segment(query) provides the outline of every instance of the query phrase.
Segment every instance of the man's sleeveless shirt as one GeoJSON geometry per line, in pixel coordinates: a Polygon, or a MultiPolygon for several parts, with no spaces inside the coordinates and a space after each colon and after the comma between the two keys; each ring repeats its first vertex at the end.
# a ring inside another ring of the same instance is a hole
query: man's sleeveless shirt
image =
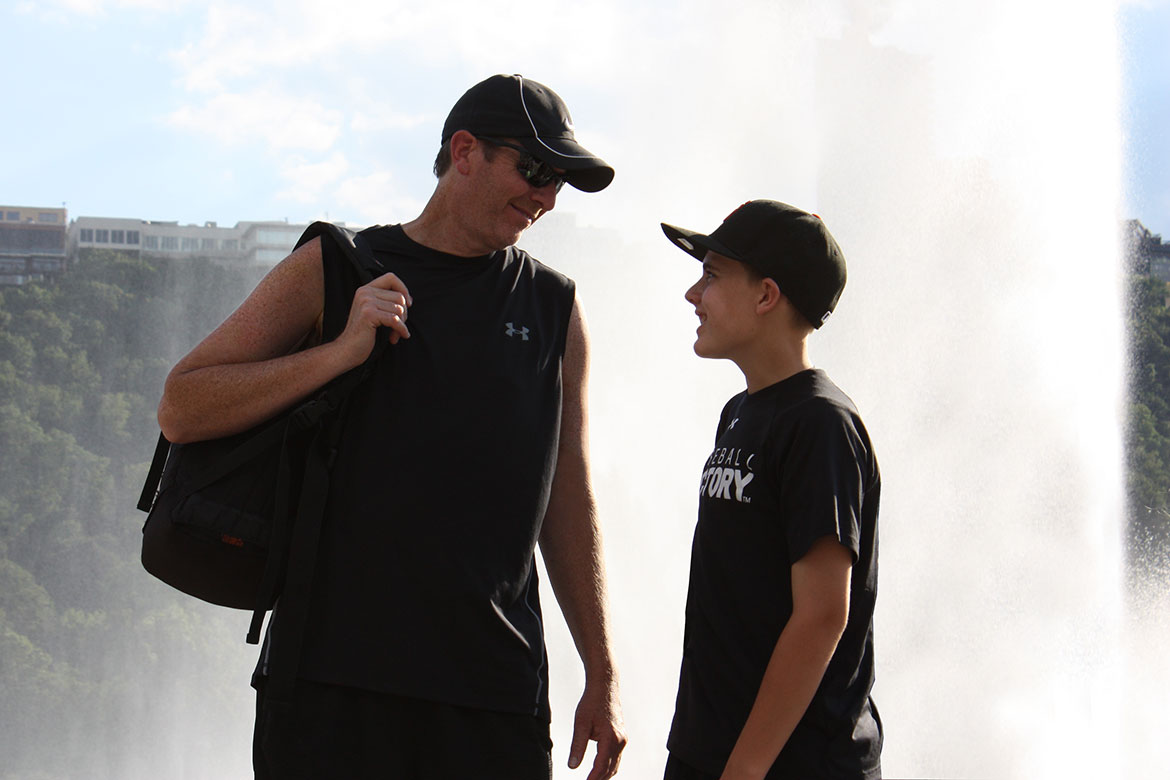
{"type": "MultiPolygon", "coordinates": [[[[547,665],[534,554],[555,471],[561,408],[561,364],[574,297],[574,282],[513,247],[481,257],[461,258],[434,251],[413,242],[398,225],[364,231],[378,259],[405,282],[414,300],[407,323],[412,336],[387,349],[373,376],[354,392],[333,473],[299,676],[317,681],[500,711],[548,716],[547,665]]],[[[356,283],[348,264],[326,259],[326,340],[343,331],[356,283]]]]}

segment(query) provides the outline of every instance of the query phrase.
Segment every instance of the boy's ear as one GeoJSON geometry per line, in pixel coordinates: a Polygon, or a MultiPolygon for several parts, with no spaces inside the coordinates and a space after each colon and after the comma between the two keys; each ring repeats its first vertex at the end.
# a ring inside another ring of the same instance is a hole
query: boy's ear
{"type": "Polygon", "coordinates": [[[771,311],[776,308],[785,297],[774,280],[770,278],[765,278],[761,281],[758,295],[756,308],[757,314],[764,314],[771,311]]]}

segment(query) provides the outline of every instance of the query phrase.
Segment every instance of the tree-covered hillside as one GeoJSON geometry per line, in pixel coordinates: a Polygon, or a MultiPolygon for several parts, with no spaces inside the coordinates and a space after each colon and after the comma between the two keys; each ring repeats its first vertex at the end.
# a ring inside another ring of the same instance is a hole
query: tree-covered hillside
{"type": "Polygon", "coordinates": [[[1129,526],[1127,538],[1131,577],[1138,582],[1152,578],[1165,578],[1170,572],[1170,306],[1170,289],[1165,283],[1140,273],[1130,276],[1128,329],[1131,374],[1129,383],[1126,440],[1126,465],[1129,526]]]}
{"type": "Polygon", "coordinates": [[[246,687],[247,677],[218,679],[198,666],[243,642],[240,622],[175,593],[146,576],[138,561],[143,515],[134,508],[158,432],[155,409],[168,367],[239,302],[257,279],[200,261],[151,261],[103,253],[86,259],[54,282],[7,288],[0,292],[0,704],[0,779],[177,777],[183,774],[148,770],[181,759],[175,751],[207,749],[218,728],[247,729],[248,712],[226,719],[222,711],[183,713],[207,724],[207,735],[190,735],[191,746],[173,746],[152,736],[177,702],[209,702],[219,688],[246,687]],[[191,673],[177,674],[185,661],[191,673]]]}

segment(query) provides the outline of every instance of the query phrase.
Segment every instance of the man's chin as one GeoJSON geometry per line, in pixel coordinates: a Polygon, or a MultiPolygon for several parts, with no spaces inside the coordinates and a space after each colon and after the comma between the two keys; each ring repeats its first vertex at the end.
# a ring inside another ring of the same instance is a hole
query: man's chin
{"type": "Polygon", "coordinates": [[[510,240],[508,244],[509,246],[517,244],[523,235],[526,231],[528,226],[516,228],[511,235],[510,240]]]}

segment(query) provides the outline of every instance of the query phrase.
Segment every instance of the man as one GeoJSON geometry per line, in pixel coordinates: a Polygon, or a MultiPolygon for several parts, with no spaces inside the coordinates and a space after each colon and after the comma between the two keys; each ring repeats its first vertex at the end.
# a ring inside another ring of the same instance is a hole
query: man
{"type": "Polygon", "coordinates": [[[835,308],[846,279],[844,257],[820,218],[779,202],[756,199],[736,209],[710,236],[663,224],[667,238],[703,263],[702,277],[685,293],[700,321],[693,350],[701,357],[732,359],[745,375],[746,389],[725,405],[700,485],[699,515],[693,544],[680,683],[668,746],[667,780],[766,778],[880,778],[881,724],[869,695],[874,678],[872,620],[876,591],[879,472],[869,437],[852,402],[809,359],[807,340],[835,308]]]}
{"type": "Polygon", "coordinates": [[[601,547],[586,457],[587,332],[572,282],[513,246],[528,226],[554,207],[563,182],[590,193],[608,186],[614,171],[576,142],[566,105],[550,88],[522,77],[499,75],[473,86],[454,106],[444,126],[434,193],[421,214],[408,223],[362,231],[366,242],[389,272],[359,289],[355,273],[320,237],[298,248],[269,274],[236,312],[175,366],[167,381],[158,416],[167,439],[178,442],[215,438],[247,429],[296,403],[367,358],[384,327],[391,343],[372,374],[352,395],[332,475],[291,706],[266,699],[268,659],[282,653],[282,612],[278,602],[254,680],[259,694],[254,757],[257,778],[549,778],[550,770],[548,675],[534,554],[538,541],[553,588],[585,665],[586,687],[577,710],[568,764],[577,768],[591,739],[598,744],[589,780],[612,777],[625,742],[608,631],[601,547]]]}

